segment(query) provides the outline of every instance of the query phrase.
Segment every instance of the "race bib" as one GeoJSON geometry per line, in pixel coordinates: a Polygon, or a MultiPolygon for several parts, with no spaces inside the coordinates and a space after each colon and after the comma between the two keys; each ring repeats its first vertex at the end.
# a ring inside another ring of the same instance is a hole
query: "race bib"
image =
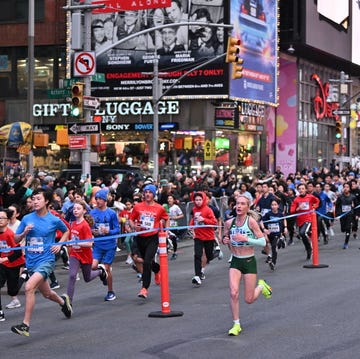
{"type": "Polygon", "coordinates": [[[44,249],[43,245],[44,243],[43,238],[39,237],[31,237],[29,240],[29,246],[32,247],[34,246],[34,248],[30,248],[29,247],[28,252],[33,253],[43,253],[44,249]]]}
{"type": "Polygon", "coordinates": [[[154,217],[150,215],[141,215],[140,219],[141,227],[145,229],[153,229],[154,227],[154,217]]]}
{"type": "Polygon", "coordinates": [[[270,232],[271,233],[276,233],[280,232],[280,227],[279,223],[270,223],[268,224],[268,228],[270,232]]]}
{"type": "Polygon", "coordinates": [[[352,211],[351,210],[351,205],[343,205],[342,207],[342,211],[343,213],[348,212],[352,211]]]}

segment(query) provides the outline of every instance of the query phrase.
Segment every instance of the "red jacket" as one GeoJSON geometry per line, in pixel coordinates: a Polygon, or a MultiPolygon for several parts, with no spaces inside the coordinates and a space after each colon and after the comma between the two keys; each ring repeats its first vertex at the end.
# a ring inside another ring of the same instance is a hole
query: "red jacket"
{"type": "Polygon", "coordinates": [[[318,198],[311,194],[307,194],[304,196],[296,196],[292,203],[290,210],[291,214],[295,214],[304,213],[303,215],[298,215],[296,218],[296,223],[298,227],[300,227],[306,222],[311,222],[311,215],[310,211],[317,208],[318,207],[320,202],[319,198],[318,198]]]}
{"type": "Polygon", "coordinates": [[[195,205],[192,211],[192,217],[190,221],[189,225],[192,226],[196,225],[196,220],[195,219],[198,213],[204,218],[204,222],[198,224],[208,225],[212,225],[215,227],[205,227],[201,228],[194,227],[194,237],[203,240],[215,240],[215,229],[216,231],[215,225],[217,225],[217,221],[211,208],[207,204],[207,195],[203,192],[196,192],[201,193],[203,200],[203,204],[200,208],[195,205]]]}

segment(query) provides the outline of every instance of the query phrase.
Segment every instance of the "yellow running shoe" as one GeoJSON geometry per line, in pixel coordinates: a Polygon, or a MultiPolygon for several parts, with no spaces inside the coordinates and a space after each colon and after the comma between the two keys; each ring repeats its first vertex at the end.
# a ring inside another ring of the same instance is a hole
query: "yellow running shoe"
{"type": "Polygon", "coordinates": [[[228,331],[228,335],[231,336],[236,336],[240,334],[242,330],[240,326],[240,324],[234,324],[232,328],[228,331]]]}
{"type": "Polygon", "coordinates": [[[272,295],[272,289],[263,279],[259,279],[258,281],[258,285],[261,285],[263,287],[262,292],[263,296],[267,299],[270,299],[272,295]]]}

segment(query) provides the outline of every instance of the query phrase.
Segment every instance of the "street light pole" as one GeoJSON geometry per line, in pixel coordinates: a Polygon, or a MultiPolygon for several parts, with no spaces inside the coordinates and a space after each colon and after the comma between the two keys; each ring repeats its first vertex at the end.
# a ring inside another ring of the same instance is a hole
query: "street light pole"
{"type": "Polygon", "coordinates": [[[153,170],[153,176],[155,181],[158,182],[159,170],[159,163],[158,146],[159,128],[158,105],[158,100],[162,92],[161,89],[161,79],[159,79],[158,66],[158,59],[157,54],[155,48],[154,59],[154,66],[153,71],[154,69],[153,84],[153,113],[154,111],[153,120],[153,133],[152,154],[152,158],[154,167],[153,170]]]}
{"type": "MultiPolygon", "coordinates": [[[[27,102],[27,106],[29,122],[32,131],[34,124],[33,110],[34,96],[34,69],[35,65],[34,52],[34,22],[35,24],[34,15],[34,0],[29,0],[28,17],[28,81],[27,102]]],[[[28,172],[32,174],[34,170],[33,157],[32,140],[28,157],[28,172]]]]}
{"type": "MultiPolygon", "coordinates": [[[[91,51],[91,22],[92,20],[91,9],[86,9],[84,12],[84,25],[85,29],[84,40],[84,52],[91,51]]],[[[91,148],[90,137],[89,133],[86,137],[86,148],[82,150],[82,176],[91,175],[90,156],[91,148]]],[[[91,96],[91,78],[92,77],[88,76],[83,77],[84,87],[84,96],[91,96]]],[[[91,122],[91,114],[89,109],[84,109],[84,114],[85,122],[91,122]]],[[[91,0],[85,0],[85,5],[91,5],[91,0]]]]}

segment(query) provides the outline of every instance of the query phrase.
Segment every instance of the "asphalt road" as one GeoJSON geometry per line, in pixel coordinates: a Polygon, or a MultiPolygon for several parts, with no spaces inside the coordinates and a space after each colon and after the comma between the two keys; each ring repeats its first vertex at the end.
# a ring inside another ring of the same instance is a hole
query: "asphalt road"
{"type": "MultiPolygon", "coordinates": [[[[226,334],[232,323],[229,306],[227,249],[224,260],[215,260],[208,266],[205,280],[200,288],[194,288],[190,281],[193,274],[193,248],[190,240],[181,243],[178,260],[169,262],[169,274],[171,301],[171,311],[182,311],[184,316],[169,318],[150,318],[149,313],[161,310],[159,286],[151,285],[148,300],[143,300],[137,297],[139,285],[134,271],[124,263],[124,255],[120,253],[114,266],[114,286],[117,298],[114,302],[104,302],[105,288],[98,279],[88,284],[81,280],[76,283],[74,302],[74,316],[66,320],[57,305],[38,296],[28,338],[13,334],[10,330],[11,325],[21,323],[24,307],[5,311],[6,321],[0,323],[0,358],[55,358],[102,358],[174,359],[179,358],[215,358],[338,359],[360,358],[359,310],[360,286],[359,274],[360,260],[360,240],[351,240],[349,249],[342,250],[343,236],[338,233],[327,246],[319,243],[319,263],[330,265],[326,268],[304,268],[306,255],[302,243],[296,239],[295,245],[280,250],[276,272],[270,271],[263,255],[257,251],[259,277],[266,279],[273,287],[273,297],[269,301],[261,297],[252,305],[245,304],[241,293],[240,310],[242,333],[237,337],[230,337],[226,334]]],[[[60,265],[57,270],[58,278],[63,287],[57,290],[61,294],[64,290],[67,272],[60,265]]],[[[8,303],[8,297],[2,290],[2,304],[8,303]]],[[[23,292],[19,299],[24,303],[23,292]]]]}

